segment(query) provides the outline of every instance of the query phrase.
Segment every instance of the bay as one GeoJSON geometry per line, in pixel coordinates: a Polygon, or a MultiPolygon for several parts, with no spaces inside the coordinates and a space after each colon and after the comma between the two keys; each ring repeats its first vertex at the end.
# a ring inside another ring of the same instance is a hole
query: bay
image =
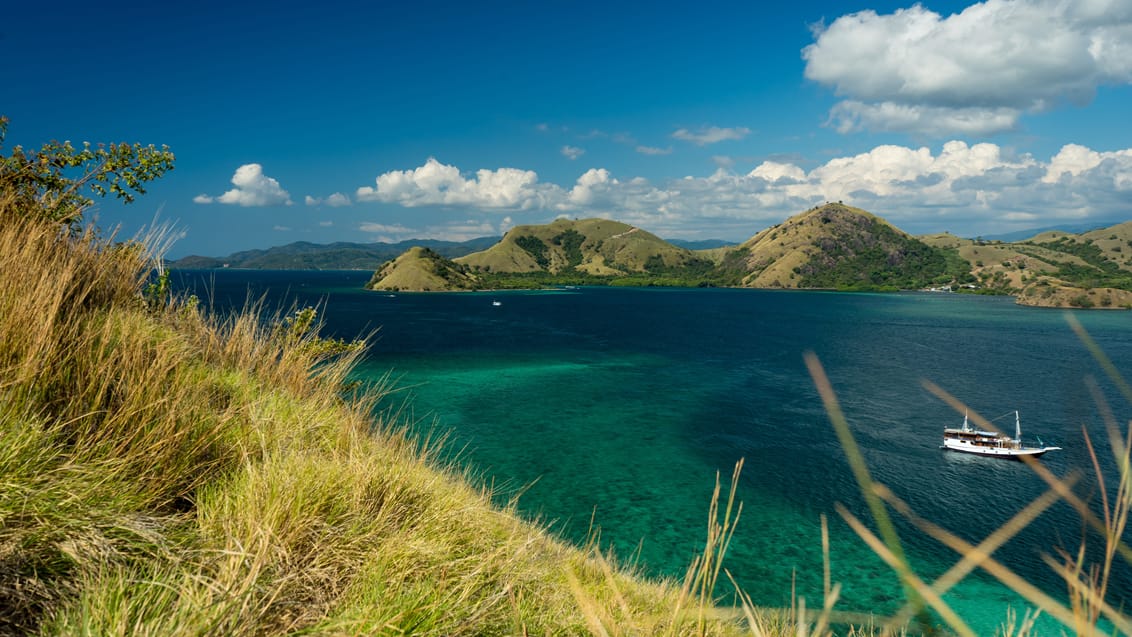
{"type": "MultiPolygon", "coordinates": [[[[363,291],[369,272],[188,271],[175,273],[179,288],[197,293],[213,310],[224,313],[260,297],[270,309],[317,305],[325,322],[322,334],[349,339],[375,333],[357,378],[371,383],[391,373],[399,389],[382,406],[393,409],[407,403],[419,430],[447,432],[449,454],[495,488],[501,503],[517,496],[520,511],[580,544],[599,526],[601,542],[651,575],[679,578],[702,546],[710,495],[718,472],[725,483],[739,458],[745,462],[737,496],[745,505],[725,566],[759,605],[789,606],[792,587],[813,606],[820,605],[822,586],[820,515],[830,519],[832,578],[842,584],[841,611],[889,613],[903,598],[896,578],[834,512],[838,502],[865,521],[870,518],[802,358],[813,351],[826,370],[873,476],[909,503],[921,516],[977,543],[1047,488],[1024,464],[941,452],[941,428],[961,423],[960,415],[924,387],[923,380],[934,383],[1008,430],[1018,409],[1025,433],[1066,448],[1041,459],[1054,474],[1087,473],[1079,492],[1096,494],[1082,430],[1101,447],[1102,468],[1115,475],[1101,417],[1086,380],[1094,378],[1126,427],[1129,407],[1069,327],[1066,312],[1018,307],[1009,298],[925,293],[877,294],[716,289],[600,288],[496,293],[394,294],[363,291]]],[[[1074,552],[1082,539],[1081,523],[1068,506],[1059,503],[994,555],[1052,595],[1063,596],[1064,587],[1041,558],[1061,548],[1074,552]]],[[[1022,600],[983,574],[973,574],[945,597],[980,634],[990,634],[1022,600]]],[[[1072,312],[1126,378],[1132,371],[1132,315],[1127,312],[1072,312]]],[[[939,575],[959,558],[906,523],[899,528],[913,564],[926,579],[939,575]]],[[[1131,596],[1132,576],[1122,567],[1110,589],[1131,596]]]]}

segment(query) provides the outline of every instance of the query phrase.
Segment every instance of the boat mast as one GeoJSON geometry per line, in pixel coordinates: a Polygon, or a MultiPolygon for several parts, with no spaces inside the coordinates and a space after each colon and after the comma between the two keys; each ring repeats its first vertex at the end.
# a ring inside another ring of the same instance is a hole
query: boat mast
{"type": "Polygon", "coordinates": [[[1016,409],[1015,413],[1016,417],[1016,422],[1015,441],[1020,443],[1021,439],[1021,433],[1019,412],[1016,409]]]}

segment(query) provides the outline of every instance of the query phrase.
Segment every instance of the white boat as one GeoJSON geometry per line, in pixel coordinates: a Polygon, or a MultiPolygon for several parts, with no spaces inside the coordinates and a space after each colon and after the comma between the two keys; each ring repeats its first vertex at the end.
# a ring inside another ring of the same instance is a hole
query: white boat
{"type": "Polygon", "coordinates": [[[501,301],[497,300],[493,300],[492,303],[492,305],[497,307],[502,305],[501,301]]]}
{"type": "Polygon", "coordinates": [[[941,448],[954,451],[993,457],[1018,458],[1025,456],[1038,457],[1050,451],[1060,450],[1060,447],[1044,445],[1039,439],[1038,446],[1027,446],[1022,442],[1019,412],[1015,411],[1015,434],[1013,438],[1003,433],[976,429],[971,427],[965,414],[962,428],[945,428],[943,444],[941,448]]]}

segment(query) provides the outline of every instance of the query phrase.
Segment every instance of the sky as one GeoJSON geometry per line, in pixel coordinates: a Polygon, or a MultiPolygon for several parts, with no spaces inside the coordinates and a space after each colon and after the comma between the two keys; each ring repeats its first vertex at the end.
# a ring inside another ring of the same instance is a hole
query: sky
{"type": "Polygon", "coordinates": [[[629,223],[668,239],[741,241],[815,205],[836,200],[865,209],[916,235],[945,231],[971,238],[1053,226],[1108,225],[1132,219],[1132,0],[988,0],[984,2],[634,2],[297,2],[93,3],[66,1],[9,5],[0,26],[0,113],[11,119],[2,152],[58,140],[168,145],[177,165],[131,205],[100,199],[87,218],[124,239],[163,224],[179,236],[167,256],[218,255],[303,241],[389,242],[415,238],[459,240],[500,235],[516,225],[598,216],[629,223]]]}

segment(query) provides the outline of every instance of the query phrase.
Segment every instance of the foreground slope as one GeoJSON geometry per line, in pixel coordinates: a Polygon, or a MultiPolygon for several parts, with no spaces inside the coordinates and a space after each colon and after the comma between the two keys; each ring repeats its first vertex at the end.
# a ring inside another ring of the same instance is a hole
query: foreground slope
{"type": "Polygon", "coordinates": [[[274,319],[245,313],[218,323],[200,314],[195,303],[170,298],[160,282],[148,284],[150,262],[141,246],[110,247],[91,235],[74,238],[51,223],[15,219],[0,202],[0,367],[5,371],[0,398],[0,634],[428,634],[432,635],[583,634],[602,624],[643,634],[734,634],[729,621],[688,618],[672,609],[698,604],[672,586],[639,580],[605,563],[598,554],[571,547],[491,502],[490,493],[433,460],[427,447],[401,436],[398,422],[373,418],[374,393],[343,395],[356,347],[315,337],[312,310],[274,319]]]}

